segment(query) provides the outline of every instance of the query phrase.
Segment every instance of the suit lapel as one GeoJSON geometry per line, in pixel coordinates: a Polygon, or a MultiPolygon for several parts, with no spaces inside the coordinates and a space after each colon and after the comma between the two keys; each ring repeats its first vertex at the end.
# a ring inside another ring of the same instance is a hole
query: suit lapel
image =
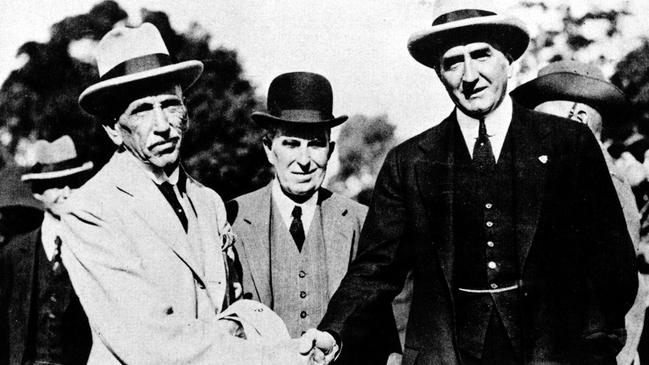
{"type": "Polygon", "coordinates": [[[185,232],[178,218],[170,205],[151,179],[147,177],[143,170],[131,156],[125,155],[129,152],[122,152],[114,157],[119,160],[113,167],[112,173],[116,188],[134,199],[133,206],[136,215],[146,223],[156,235],[159,240],[167,245],[192,271],[194,275],[205,283],[200,267],[196,263],[188,247],[189,243],[185,232]]]}
{"type": "Polygon", "coordinates": [[[516,234],[519,250],[519,267],[522,273],[537,227],[541,209],[541,204],[544,191],[546,171],[549,158],[549,150],[546,140],[549,130],[542,128],[537,116],[515,104],[512,121],[510,128],[514,142],[515,176],[515,186],[516,208],[515,212],[516,234]]]}
{"type": "Polygon", "coordinates": [[[270,285],[270,269],[271,265],[270,260],[270,226],[271,204],[273,204],[271,197],[271,183],[264,188],[259,196],[251,200],[251,208],[241,209],[244,215],[242,224],[239,226],[242,231],[236,233],[242,235],[242,244],[244,248],[246,256],[249,260],[251,276],[258,296],[263,303],[272,303],[272,295],[270,285]]]}
{"type": "Polygon", "coordinates": [[[344,218],[348,213],[347,207],[343,204],[336,204],[335,198],[332,193],[325,189],[321,189],[319,195],[320,205],[324,238],[328,279],[328,292],[330,296],[335,292],[339,284],[346,272],[351,258],[353,234],[353,229],[352,221],[344,218]]]}
{"type": "Polygon", "coordinates": [[[452,146],[455,135],[456,121],[453,113],[436,128],[432,129],[426,137],[418,144],[423,153],[415,163],[417,187],[426,211],[429,224],[434,239],[438,252],[441,267],[449,287],[452,285],[454,257],[453,222],[453,167],[454,159],[452,146]]]}

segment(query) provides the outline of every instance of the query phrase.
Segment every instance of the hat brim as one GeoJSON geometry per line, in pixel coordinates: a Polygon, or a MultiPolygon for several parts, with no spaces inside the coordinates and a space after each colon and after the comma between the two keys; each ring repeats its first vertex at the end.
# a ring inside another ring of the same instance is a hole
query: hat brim
{"type": "Polygon", "coordinates": [[[440,60],[439,58],[449,45],[458,44],[479,40],[490,40],[502,47],[501,51],[508,54],[516,61],[526,50],[529,44],[529,35],[523,23],[517,17],[500,15],[489,15],[489,16],[470,18],[433,26],[429,29],[413,34],[408,40],[408,49],[413,58],[427,67],[437,68],[440,60]]]}
{"type": "Polygon", "coordinates": [[[630,104],[624,93],[613,84],[600,79],[567,72],[559,72],[541,76],[521,85],[511,92],[511,97],[523,106],[532,109],[545,102],[556,100],[565,100],[578,102],[586,104],[598,110],[603,116],[605,121],[618,121],[623,118],[630,108],[630,104]]]}
{"type": "Polygon", "coordinates": [[[344,115],[331,119],[323,120],[291,120],[279,118],[263,112],[253,112],[251,115],[251,119],[261,126],[265,127],[273,125],[285,125],[298,127],[298,126],[302,127],[311,125],[313,126],[333,128],[345,122],[348,118],[348,116],[344,115]]]}
{"type": "Polygon", "coordinates": [[[183,90],[189,87],[198,80],[203,71],[204,66],[202,62],[195,60],[190,60],[149,70],[126,75],[104,80],[90,86],[82,92],[79,98],[79,104],[82,109],[88,113],[97,116],[114,114],[115,99],[124,98],[132,94],[143,87],[149,87],[152,85],[169,84],[178,83],[183,90]]]}
{"type": "Polygon", "coordinates": [[[80,166],[73,168],[62,170],[56,171],[52,171],[37,173],[29,173],[21,175],[21,181],[44,180],[56,179],[70,176],[78,174],[92,169],[94,165],[92,161],[88,161],[80,166]]]}

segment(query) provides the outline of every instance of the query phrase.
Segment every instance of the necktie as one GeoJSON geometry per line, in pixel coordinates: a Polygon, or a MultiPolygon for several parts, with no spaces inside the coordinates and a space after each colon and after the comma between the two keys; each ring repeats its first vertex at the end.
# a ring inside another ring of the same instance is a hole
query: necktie
{"type": "Polygon", "coordinates": [[[188,220],[182,207],[174,191],[173,187],[170,183],[165,181],[158,186],[160,190],[173,209],[175,213],[180,221],[186,233],[188,230],[188,220]]]}
{"type": "Polygon", "coordinates": [[[482,117],[479,121],[479,130],[478,137],[476,140],[473,151],[473,161],[476,168],[480,170],[484,170],[493,167],[495,164],[495,159],[491,145],[487,134],[485,122],[482,117]]]}
{"type": "Polygon", "coordinates": [[[299,251],[301,252],[302,247],[305,240],[305,234],[303,226],[301,219],[302,212],[301,207],[295,206],[291,214],[293,218],[289,231],[294,240],[299,251]]]}

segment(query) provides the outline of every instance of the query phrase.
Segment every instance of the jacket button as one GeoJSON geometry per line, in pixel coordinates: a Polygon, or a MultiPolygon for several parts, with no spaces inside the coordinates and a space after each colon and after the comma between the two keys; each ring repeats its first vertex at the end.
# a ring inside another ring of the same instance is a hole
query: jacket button
{"type": "Polygon", "coordinates": [[[307,317],[307,312],[303,311],[300,313],[300,317],[303,319],[307,317]]]}
{"type": "Polygon", "coordinates": [[[304,291],[301,291],[300,294],[300,298],[305,298],[307,295],[308,294],[304,291]]]}
{"type": "Polygon", "coordinates": [[[304,278],[306,275],[306,273],[305,272],[301,270],[298,275],[299,275],[300,278],[304,278]]]}

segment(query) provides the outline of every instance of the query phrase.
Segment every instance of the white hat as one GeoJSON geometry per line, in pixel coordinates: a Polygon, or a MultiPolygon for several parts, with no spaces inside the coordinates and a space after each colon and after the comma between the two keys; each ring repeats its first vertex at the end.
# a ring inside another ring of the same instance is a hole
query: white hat
{"type": "Polygon", "coordinates": [[[200,76],[203,70],[202,62],[195,60],[173,63],[161,35],[156,27],[150,23],[144,23],[136,28],[118,27],[107,33],[100,41],[97,47],[97,64],[100,80],[83,91],[79,98],[79,104],[83,110],[94,115],[107,115],[115,112],[116,99],[140,92],[156,84],[178,84],[184,89],[192,85],[200,76]]]}
{"type": "Polygon", "coordinates": [[[30,172],[22,175],[21,180],[23,181],[56,179],[81,173],[92,169],[94,164],[90,161],[83,162],[78,158],[76,149],[70,136],[65,135],[52,142],[41,140],[37,141],[35,145],[35,151],[37,163],[31,168],[30,172]]]}
{"type": "Polygon", "coordinates": [[[433,11],[436,17],[432,24],[432,28],[413,34],[408,41],[408,48],[411,55],[419,62],[429,67],[435,68],[439,62],[440,53],[445,51],[445,47],[455,42],[469,42],[478,39],[492,40],[502,47],[501,51],[508,54],[514,59],[519,58],[525,51],[529,43],[529,35],[523,23],[516,17],[499,14],[499,10],[494,1],[486,0],[436,0],[433,11]]]}

